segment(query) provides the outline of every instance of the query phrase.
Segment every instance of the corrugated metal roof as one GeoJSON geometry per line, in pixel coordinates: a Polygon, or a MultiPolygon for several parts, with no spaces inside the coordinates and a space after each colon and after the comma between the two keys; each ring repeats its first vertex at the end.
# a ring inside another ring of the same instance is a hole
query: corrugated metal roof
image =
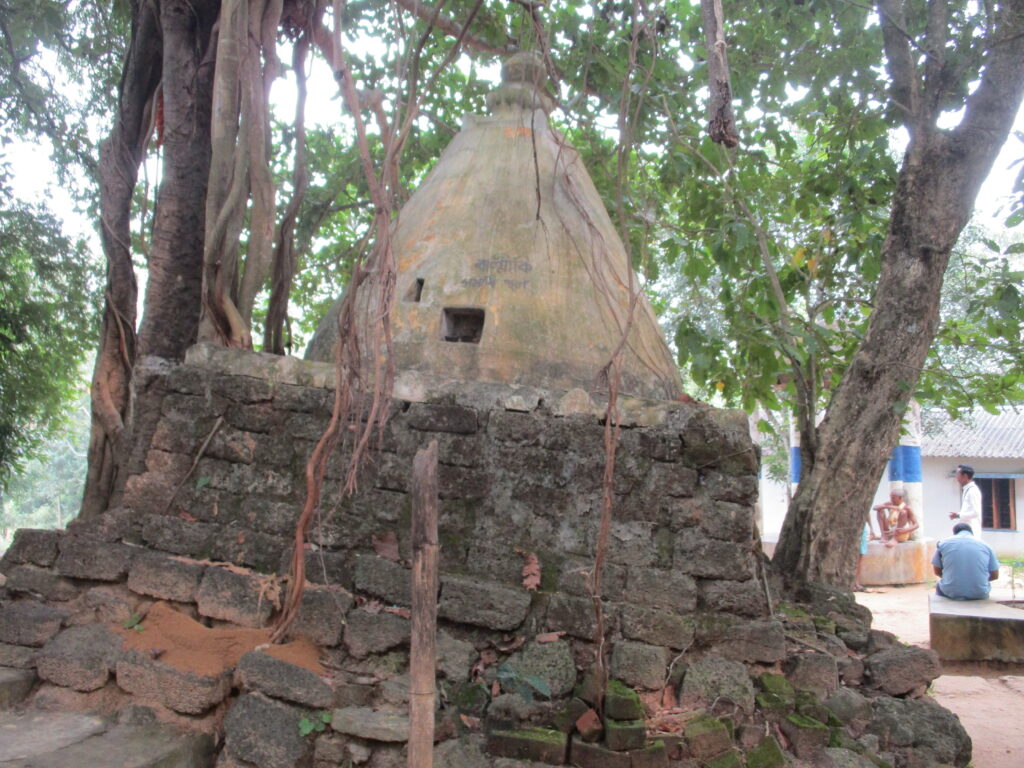
{"type": "Polygon", "coordinates": [[[1024,458],[1024,405],[1002,407],[996,415],[979,408],[956,420],[952,420],[944,411],[930,410],[922,414],[922,434],[921,445],[922,455],[939,457],[1024,458]]]}

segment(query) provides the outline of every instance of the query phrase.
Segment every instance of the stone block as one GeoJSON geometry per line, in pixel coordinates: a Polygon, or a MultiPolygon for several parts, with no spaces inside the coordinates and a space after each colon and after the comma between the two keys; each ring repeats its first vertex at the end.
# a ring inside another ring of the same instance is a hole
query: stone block
{"type": "Polygon", "coordinates": [[[194,602],[198,588],[205,570],[205,566],[166,555],[159,552],[144,552],[133,559],[128,575],[128,587],[135,593],[164,600],[179,602],[194,602]]]}
{"type": "Polygon", "coordinates": [[[789,657],[784,664],[784,671],[787,678],[796,689],[809,691],[815,694],[819,699],[824,699],[831,695],[838,687],[838,669],[834,655],[825,653],[798,653],[789,657]]]}
{"type": "Polygon", "coordinates": [[[645,723],[642,719],[626,721],[605,718],[605,744],[610,750],[618,752],[640,749],[644,746],[646,735],[645,723]]]}
{"type": "Polygon", "coordinates": [[[782,731],[790,742],[790,749],[798,758],[811,760],[820,757],[829,742],[829,730],[826,725],[812,718],[797,714],[791,714],[781,720],[779,724],[782,731]]]}
{"type": "Polygon", "coordinates": [[[0,668],[0,711],[12,709],[23,701],[28,695],[37,682],[36,673],[29,669],[14,669],[0,668]]]}
{"type": "Polygon", "coordinates": [[[483,470],[458,466],[450,466],[441,464],[438,468],[439,497],[443,500],[450,499],[465,499],[470,500],[483,499],[488,495],[491,484],[491,477],[489,473],[483,470]]]}
{"type": "Polygon", "coordinates": [[[242,403],[253,403],[268,402],[274,397],[274,383],[265,379],[242,375],[216,374],[210,378],[209,391],[233,402],[242,403]]]}
{"type": "Polygon", "coordinates": [[[596,743],[589,743],[578,736],[574,736],[570,745],[569,765],[579,768],[631,768],[631,758],[629,753],[613,751],[606,747],[596,743]]]}
{"type": "Polygon", "coordinates": [[[604,701],[604,712],[607,717],[619,720],[635,720],[644,718],[644,710],[639,696],[636,691],[617,680],[609,680],[607,686],[604,701]]]}
{"type": "Polygon", "coordinates": [[[6,643],[0,643],[0,667],[7,667],[21,669],[30,669],[35,667],[35,659],[38,649],[19,645],[14,645],[6,643]]]}
{"type": "Polygon", "coordinates": [[[21,528],[15,531],[14,537],[10,545],[4,554],[4,561],[15,563],[29,563],[43,567],[49,567],[55,562],[58,552],[58,544],[64,532],[59,530],[21,528]]]}
{"type": "Polygon", "coordinates": [[[566,734],[545,728],[532,727],[515,730],[493,730],[487,735],[486,750],[492,756],[524,760],[553,765],[562,765],[565,761],[568,740],[566,734]]]}
{"type": "Polygon", "coordinates": [[[478,654],[472,643],[457,638],[443,630],[439,630],[436,635],[436,667],[446,680],[454,682],[462,682],[468,679],[474,662],[478,654]]]}
{"type": "Polygon", "coordinates": [[[411,634],[411,621],[388,612],[371,612],[357,608],[348,614],[344,631],[344,639],[345,645],[351,655],[357,658],[364,658],[371,654],[381,653],[409,642],[411,634]]]}
{"type": "Polygon", "coordinates": [[[631,752],[631,768],[668,768],[669,764],[668,754],[668,750],[664,741],[659,739],[641,749],[631,752]]]}
{"type": "MultiPolygon", "coordinates": [[[[350,589],[353,585],[353,568],[351,555],[346,552],[336,552],[307,550],[304,554],[305,560],[305,568],[307,581],[314,584],[336,586],[350,589]]],[[[284,573],[289,571],[292,554],[292,549],[288,548],[282,553],[282,557],[278,567],[278,572],[284,573]]]]}
{"type": "Polygon", "coordinates": [[[479,428],[479,420],[477,410],[457,405],[448,405],[433,403],[413,403],[406,415],[405,421],[409,424],[410,428],[418,431],[439,432],[462,434],[472,434],[477,432],[479,428]]]}
{"type": "Polygon", "coordinates": [[[665,683],[669,650],[663,647],[628,641],[620,641],[613,647],[611,662],[611,676],[632,687],[650,690],[661,689],[665,683]]]}
{"type": "Polygon", "coordinates": [[[371,741],[384,742],[407,742],[409,737],[409,718],[405,713],[385,710],[376,710],[364,707],[351,707],[332,710],[331,729],[339,733],[371,741]]]}
{"type": "MultiPolygon", "coordinates": [[[[546,626],[553,631],[562,631],[574,637],[586,640],[593,639],[595,620],[593,601],[586,597],[578,597],[557,592],[551,595],[546,615],[546,626]]],[[[604,602],[602,611],[607,624],[613,623],[618,608],[610,603],[604,602]]]]}
{"type": "Polygon", "coordinates": [[[687,461],[693,466],[715,467],[725,472],[756,473],[758,465],[757,454],[750,437],[746,414],[742,411],[710,408],[703,408],[694,411],[681,431],[681,436],[687,461]]]}
{"type": "Polygon", "coordinates": [[[292,411],[308,413],[320,416],[329,416],[332,408],[334,395],[333,390],[318,387],[300,386],[282,383],[277,386],[274,393],[274,404],[276,408],[292,411]]]}
{"type": "Polygon", "coordinates": [[[289,702],[313,708],[330,708],[334,702],[334,693],[331,687],[321,678],[311,671],[304,668],[276,658],[260,651],[251,651],[240,658],[236,672],[236,679],[246,688],[276,699],[283,699],[289,702]]]}
{"type": "Polygon", "coordinates": [[[767,736],[747,753],[747,764],[759,768],[785,768],[789,763],[785,754],[773,736],[767,736]]]}
{"type": "Polygon", "coordinates": [[[123,584],[112,584],[90,588],[74,601],[65,605],[70,614],[65,621],[65,625],[82,625],[94,623],[121,623],[126,621],[136,612],[140,599],[123,584]]]}
{"type": "Polygon", "coordinates": [[[265,434],[281,430],[288,415],[266,403],[242,405],[233,404],[228,407],[225,413],[225,420],[231,427],[249,432],[265,434]]]}
{"type": "MultiPolygon", "coordinates": [[[[590,581],[590,574],[593,569],[593,559],[573,558],[566,558],[559,572],[557,587],[558,592],[587,598],[591,595],[590,581]]],[[[626,594],[627,573],[629,569],[613,563],[606,563],[602,578],[602,587],[603,597],[607,600],[622,600],[626,594]]]]}
{"type": "Polygon", "coordinates": [[[253,574],[237,573],[220,568],[207,568],[196,594],[197,607],[200,615],[231,622],[244,627],[262,627],[270,617],[273,607],[268,599],[263,596],[266,579],[253,574]]]}
{"type": "Polygon", "coordinates": [[[693,469],[672,464],[656,463],[651,465],[648,473],[645,495],[651,498],[661,498],[666,496],[688,498],[695,494],[698,484],[698,473],[693,469]]]}
{"type": "Polygon", "coordinates": [[[213,436],[207,446],[205,455],[231,462],[252,464],[258,455],[267,458],[267,452],[263,449],[265,444],[273,445],[274,441],[269,440],[266,436],[255,433],[237,429],[229,426],[222,426],[213,436]]]}
{"type": "Polygon", "coordinates": [[[505,410],[497,410],[490,414],[487,424],[487,434],[496,441],[535,446],[540,444],[541,436],[548,426],[544,419],[535,414],[509,411],[505,410]]]}
{"type": "Polygon", "coordinates": [[[133,555],[139,553],[139,549],[120,544],[97,541],[82,537],[67,535],[61,540],[60,551],[54,565],[55,571],[62,576],[99,581],[122,581],[127,574],[133,555]]]}
{"type": "Polygon", "coordinates": [[[466,577],[444,576],[441,580],[441,594],[438,610],[438,617],[453,621],[498,630],[511,630],[519,626],[525,618],[531,603],[530,593],[523,589],[517,589],[494,583],[466,577]]]}
{"type": "Polygon", "coordinates": [[[48,569],[26,564],[14,567],[7,574],[7,589],[13,594],[27,594],[45,601],[62,602],[73,599],[79,594],[78,590],[71,580],[58,576],[48,569]]]}
{"type": "Polygon", "coordinates": [[[583,712],[572,722],[568,728],[560,727],[559,730],[571,734],[574,726],[581,740],[588,743],[593,743],[599,741],[604,732],[604,726],[601,718],[596,710],[588,708],[582,700],[574,698],[570,702],[575,702],[584,708],[583,712]]]}
{"type": "Polygon", "coordinates": [[[627,572],[627,587],[633,600],[646,605],[685,613],[694,611],[697,606],[697,583],[691,576],[668,569],[640,568],[630,568],[627,572]]]}
{"type": "Polygon", "coordinates": [[[707,506],[701,521],[701,527],[705,534],[711,538],[742,543],[749,543],[754,537],[754,521],[755,513],[752,506],[738,504],[722,501],[718,501],[707,506]]]}
{"type": "Polygon", "coordinates": [[[172,710],[184,714],[201,714],[218,704],[226,698],[231,688],[230,674],[204,675],[170,666],[139,651],[126,651],[120,656],[115,669],[117,685],[123,690],[142,698],[158,702],[172,710]]]}
{"type": "Polygon", "coordinates": [[[342,681],[335,684],[335,708],[368,707],[372,702],[376,693],[375,685],[348,682],[342,681]]]}
{"type": "Polygon", "coordinates": [[[725,658],[741,662],[770,664],[784,660],[786,653],[786,642],[784,629],[780,621],[753,621],[735,624],[729,634],[728,639],[716,646],[715,653],[725,658]]]}
{"type": "Polygon", "coordinates": [[[864,678],[865,666],[863,661],[860,657],[853,655],[845,655],[841,657],[837,657],[837,666],[840,678],[843,684],[849,686],[858,686],[862,684],[864,678]]]}
{"type": "Polygon", "coordinates": [[[218,532],[218,526],[207,523],[187,520],[174,516],[159,514],[150,514],[143,519],[142,532],[143,540],[153,548],[176,554],[206,559],[211,554],[213,541],[218,532]]]}
{"type": "Polygon", "coordinates": [[[345,618],[353,604],[353,599],[348,591],[338,587],[314,586],[305,586],[297,616],[288,633],[289,638],[305,636],[318,646],[325,647],[337,645],[341,640],[345,624],[345,618]]]}
{"type": "Polygon", "coordinates": [[[265,495],[284,497],[291,495],[296,481],[290,473],[261,466],[234,463],[212,458],[203,458],[196,469],[196,478],[207,478],[209,489],[221,490],[244,495],[265,495]]]}
{"type": "Polygon", "coordinates": [[[916,689],[926,687],[942,673],[938,655],[933,650],[911,646],[887,649],[867,656],[865,660],[865,675],[870,681],[871,687],[892,696],[896,696],[908,693],[916,689]]]}
{"type": "Polygon", "coordinates": [[[972,754],[970,738],[956,714],[927,698],[915,699],[894,698],[882,694],[872,699],[873,717],[867,728],[868,733],[877,737],[887,750],[899,751],[901,762],[906,761],[906,752],[912,748],[916,753],[916,765],[948,765],[963,766],[970,763],[972,754]]]}
{"type": "Polygon", "coordinates": [[[533,676],[544,682],[550,688],[552,698],[560,698],[570,693],[576,684],[577,671],[569,644],[563,640],[550,643],[529,642],[507,659],[507,664],[524,676],[533,676]]]}
{"type": "Polygon", "coordinates": [[[270,535],[233,526],[225,526],[214,539],[211,548],[211,558],[252,568],[263,573],[274,572],[280,559],[280,554],[294,539],[270,535]]]}
{"type": "Polygon", "coordinates": [[[302,709],[269,699],[259,694],[245,694],[229,710],[224,725],[226,749],[231,755],[261,768],[292,768],[306,763],[312,755],[313,743],[300,734],[299,723],[306,714],[302,709]]]}
{"type": "Polygon", "coordinates": [[[763,586],[759,579],[751,579],[744,581],[738,581],[718,579],[710,580],[700,580],[699,586],[700,604],[704,610],[715,612],[725,612],[753,618],[766,616],[768,612],[766,599],[763,586]]]}
{"type": "Polygon", "coordinates": [[[36,658],[37,672],[40,678],[60,686],[84,692],[96,690],[105,685],[120,656],[123,639],[102,623],[68,628],[56,636],[41,649],[36,658]]]}
{"type": "Polygon", "coordinates": [[[712,471],[706,473],[704,484],[710,497],[715,500],[750,506],[757,500],[758,488],[756,474],[745,475],[739,477],[712,471]]]}
{"type": "MultiPolygon", "coordinates": [[[[659,552],[652,544],[658,529],[657,524],[641,521],[613,521],[609,532],[608,553],[608,561],[630,567],[652,567],[659,564],[659,552]]],[[[671,563],[671,541],[669,541],[667,563],[671,563]]]]}
{"type": "Polygon", "coordinates": [[[374,555],[360,554],[355,557],[354,586],[357,591],[369,594],[382,600],[391,605],[411,606],[411,571],[397,563],[382,557],[374,555]]]}
{"type": "Polygon", "coordinates": [[[36,601],[26,600],[8,603],[0,608],[0,642],[24,646],[41,647],[57,634],[68,612],[47,606],[36,601]]]}
{"type": "Polygon", "coordinates": [[[676,536],[673,562],[674,568],[680,572],[703,578],[742,581],[749,579],[753,575],[754,565],[753,555],[750,548],[733,542],[727,542],[708,538],[695,529],[686,529],[676,536]]]}
{"type": "Polygon", "coordinates": [[[626,638],[643,642],[653,645],[664,646],[677,650],[686,649],[693,643],[695,630],[693,618],[681,616],[677,613],[633,604],[626,604],[621,607],[622,619],[622,633],[626,638]]]}
{"type": "Polygon", "coordinates": [[[831,713],[846,725],[854,726],[858,731],[871,720],[873,712],[870,700],[852,688],[846,687],[841,687],[824,702],[831,713]]]}
{"type": "Polygon", "coordinates": [[[719,656],[708,655],[690,664],[686,671],[681,692],[683,697],[694,697],[704,702],[709,706],[716,702],[731,702],[748,714],[753,711],[755,694],[754,688],[745,665],[739,662],[725,659],[719,656]]]}
{"type": "Polygon", "coordinates": [[[684,732],[684,736],[692,756],[701,761],[707,761],[733,748],[733,742],[728,727],[719,719],[706,714],[697,717],[687,723],[684,732]]]}

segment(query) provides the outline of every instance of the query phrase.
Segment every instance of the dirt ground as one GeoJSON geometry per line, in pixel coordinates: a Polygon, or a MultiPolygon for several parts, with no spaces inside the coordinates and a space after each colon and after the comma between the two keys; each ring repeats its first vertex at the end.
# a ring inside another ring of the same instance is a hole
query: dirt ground
{"type": "MultiPolygon", "coordinates": [[[[960,663],[944,663],[943,675],[932,684],[932,694],[935,700],[958,715],[973,742],[973,768],[1024,768],[1024,730],[1021,726],[1021,714],[1024,710],[1024,664],[1014,665],[1002,663],[960,663]]],[[[871,610],[874,616],[873,627],[893,632],[907,643],[929,648],[928,596],[935,589],[933,584],[900,587],[872,587],[866,592],[856,593],[857,601],[871,610]]],[[[1009,588],[1001,580],[994,586],[1009,588]]]]}

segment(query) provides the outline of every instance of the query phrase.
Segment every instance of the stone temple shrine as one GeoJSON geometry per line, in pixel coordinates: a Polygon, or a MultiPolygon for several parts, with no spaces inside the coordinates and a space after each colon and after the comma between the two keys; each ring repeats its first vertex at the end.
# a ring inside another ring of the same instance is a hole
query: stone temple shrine
{"type": "Polygon", "coordinates": [[[509,60],[486,117],[471,117],[397,218],[393,237],[399,272],[393,320],[396,375],[388,425],[361,472],[356,494],[345,496],[342,456],[327,471],[315,525],[302,545],[307,581],[297,618],[283,644],[268,645],[269,628],[286,593],[307,462],[331,415],[335,384],[329,319],[311,346],[309,361],[198,344],[182,362],[146,358],[135,366],[132,452],[116,507],[64,530],[20,530],[0,563],[0,709],[19,704],[16,712],[0,712],[0,768],[32,765],[257,768],[398,768],[408,763],[412,460],[419,449],[438,441],[439,568],[434,766],[447,768],[565,765],[607,768],[769,768],[792,764],[868,766],[879,751],[897,765],[967,765],[971,746],[953,714],[917,698],[938,671],[933,655],[870,629],[870,618],[846,593],[814,593],[805,607],[783,603],[765,570],[754,520],[758,465],[745,414],[679,400],[679,376],[621,243],[579,157],[547,123],[550,103],[539,58],[522,54],[509,60]],[[600,596],[591,591],[605,472],[606,363],[623,346],[611,528],[600,596]],[[600,658],[612,678],[605,692],[594,681],[600,658]],[[604,615],[604,635],[595,637],[595,601],[604,615]]]}

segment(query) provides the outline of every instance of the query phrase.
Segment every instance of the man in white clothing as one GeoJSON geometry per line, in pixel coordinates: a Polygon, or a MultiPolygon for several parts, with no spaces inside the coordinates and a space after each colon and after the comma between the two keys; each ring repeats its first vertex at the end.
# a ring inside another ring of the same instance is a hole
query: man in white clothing
{"type": "Polygon", "coordinates": [[[981,539],[982,521],[982,495],[980,489],[973,480],[974,470],[970,465],[957,465],[956,480],[961,487],[961,504],[959,512],[950,513],[950,518],[970,525],[973,529],[975,538],[981,539]]]}

